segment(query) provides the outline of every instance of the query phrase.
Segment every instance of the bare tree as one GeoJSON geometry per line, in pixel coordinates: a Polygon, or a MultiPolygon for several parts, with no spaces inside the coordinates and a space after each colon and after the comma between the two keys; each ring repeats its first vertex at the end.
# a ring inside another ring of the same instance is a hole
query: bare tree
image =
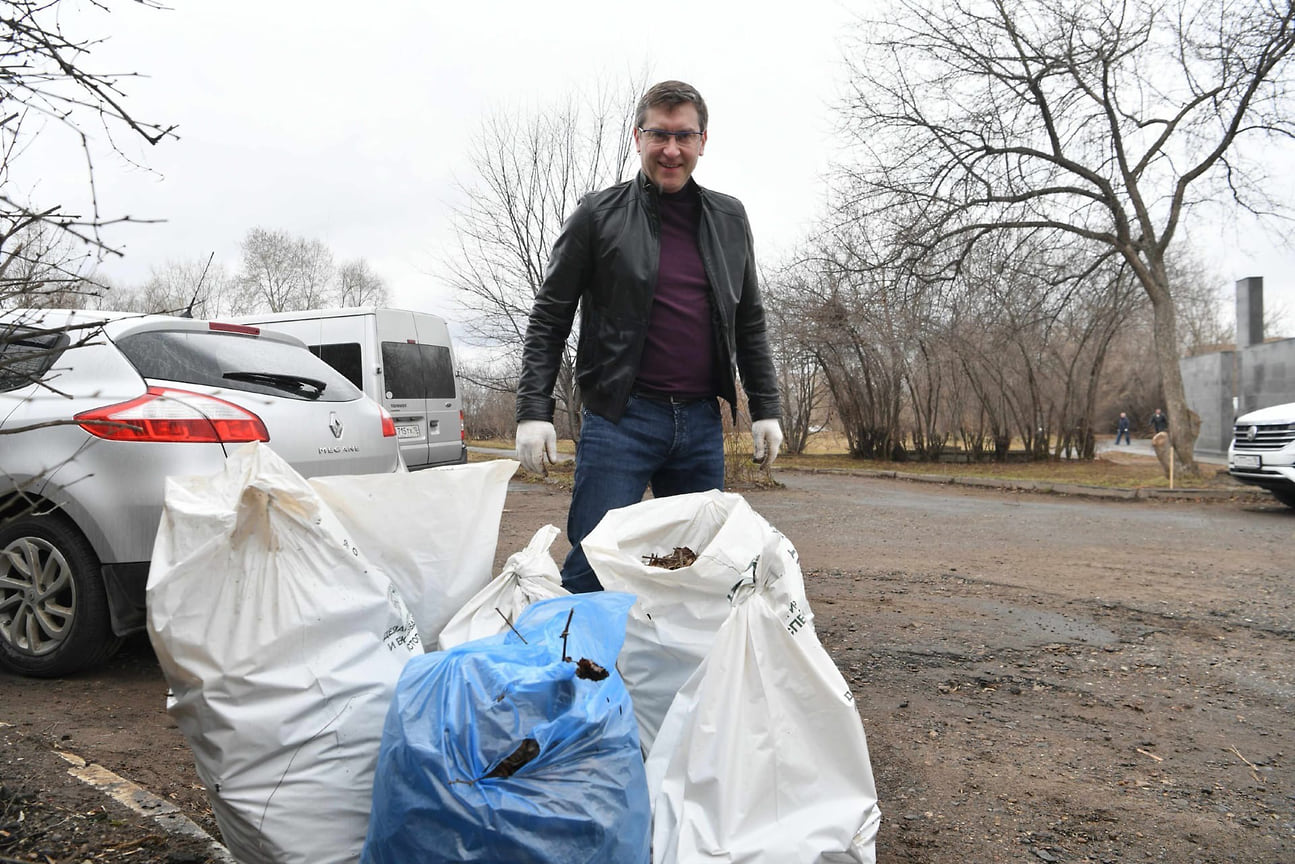
{"type": "Polygon", "coordinates": [[[494,379],[499,373],[488,368],[489,364],[481,362],[467,362],[459,366],[459,378],[462,384],[461,399],[465,425],[468,437],[474,439],[511,439],[515,426],[515,393],[484,385],[479,382],[494,379]]]}
{"type": "MultiPolygon", "coordinates": [[[[450,283],[462,300],[465,337],[476,344],[496,347],[499,351],[520,353],[533,300],[543,281],[551,248],[565,219],[584,195],[624,179],[631,163],[633,110],[643,82],[629,80],[620,90],[604,89],[588,101],[576,96],[560,106],[545,106],[530,115],[520,112],[500,112],[487,119],[472,144],[471,160],[477,176],[461,185],[465,202],[455,210],[459,245],[446,262],[450,283]]],[[[571,434],[578,434],[579,400],[573,376],[575,333],[564,356],[554,394],[565,414],[571,434]]],[[[500,378],[479,383],[503,390],[515,390],[516,380],[500,378]]]]}
{"type": "Polygon", "coordinates": [[[1289,213],[1289,206],[1267,196],[1259,163],[1247,157],[1246,144],[1288,140],[1295,131],[1295,119],[1286,96],[1290,81],[1289,55],[1295,44],[1295,6],[1287,0],[1080,0],[1071,4],[1044,0],[895,0],[893,14],[863,27],[858,53],[851,57],[852,95],[844,109],[860,154],[851,176],[855,191],[874,214],[908,213],[915,202],[923,209],[920,222],[895,222],[928,264],[956,266],[975,241],[999,230],[1041,229],[1076,235],[1116,253],[1133,272],[1152,305],[1156,353],[1175,451],[1186,470],[1197,471],[1192,454],[1195,437],[1180,375],[1175,295],[1167,259],[1169,246],[1195,203],[1221,197],[1256,214],[1289,213]]]}
{"type": "Polygon", "coordinates": [[[317,308],[331,303],[330,290],[334,275],[332,253],[321,241],[292,236],[286,232],[255,228],[246,235],[242,245],[243,263],[238,279],[239,293],[237,304],[239,312],[265,311],[278,312],[317,308]]]}
{"type": "Polygon", "coordinates": [[[817,359],[812,330],[803,318],[797,303],[797,295],[804,292],[799,280],[810,277],[806,267],[793,264],[773,276],[761,279],[766,311],[769,317],[770,340],[778,375],[783,411],[784,445],[789,453],[800,454],[804,452],[814,432],[825,426],[830,414],[829,390],[817,359]]]}
{"type": "Polygon", "coordinates": [[[103,290],[103,285],[87,282],[86,276],[96,256],[77,239],[48,222],[33,221],[4,239],[5,246],[0,258],[0,308],[33,307],[80,307],[92,302],[103,290]]]}
{"type": "Polygon", "coordinates": [[[904,271],[880,265],[877,250],[864,222],[847,221],[816,239],[810,252],[796,267],[774,299],[777,319],[796,319],[804,344],[810,349],[828,387],[851,454],[862,457],[889,459],[903,456],[904,438],[902,427],[904,360],[918,328],[908,314],[920,307],[913,292],[921,289],[904,271]]]}
{"type": "Polygon", "coordinates": [[[338,305],[345,307],[374,306],[382,306],[388,301],[388,291],[385,281],[371,269],[366,259],[360,258],[342,264],[337,271],[337,285],[338,305]]]}
{"type": "MultiPolygon", "coordinates": [[[[49,305],[49,296],[80,296],[93,290],[83,278],[105,254],[121,254],[104,240],[100,231],[108,225],[144,221],[127,216],[109,218],[101,213],[94,182],[94,157],[99,144],[92,127],[101,127],[108,149],[126,159],[118,144],[127,137],[153,144],[175,136],[173,127],[140,120],[126,105],[123,84],[134,75],[94,72],[89,65],[91,50],[103,40],[66,33],[60,0],[9,0],[0,11],[0,177],[0,306],[28,302],[43,295],[42,305],[49,305]],[[62,132],[78,142],[90,205],[85,212],[67,208],[63,203],[34,200],[22,187],[18,169],[23,158],[43,139],[56,137],[62,132]]],[[[151,0],[132,0],[140,5],[162,7],[151,0]]],[[[92,0],[97,7],[108,8],[108,0],[92,0]]]]}
{"type": "MultiPolygon", "coordinates": [[[[1233,306],[1234,288],[1199,256],[1177,243],[1167,265],[1176,303],[1180,348],[1184,356],[1218,350],[1235,339],[1233,306]]],[[[1146,315],[1144,332],[1150,336],[1152,323],[1146,315]]],[[[1270,320],[1265,309],[1265,324],[1270,320]]]]}
{"type": "Polygon", "coordinates": [[[1054,454],[1092,459],[1095,455],[1095,438],[1098,427],[1097,406],[1102,389],[1101,385],[1112,344],[1121,331],[1127,328],[1131,313],[1146,299],[1138,290],[1130,270],[1117,258],[1097,258],[1094,268],[1067,272],[1067,260],[1058,261],[1063,276],[1076,276],[1085,283],[1085,291],[1074,290],[1068,302],[1059,310],[1049,342],[1049,359],[1059,392],[1055,392],[1057,421],[1054,454]]]}
{"type": "Polygon", "coordinates": [[[862,456],[939,460],[957,439],[970,458],[1004,458],[1018,439],[1029,458],[1044,459],[1061,455],[1093,457],[1096,401],[1109,348],[1141,295],[1131,290],[1129,270],[1114,253],[1093,254],[1078,237],[1059,245],[1046,232],[998,232],[967,251],[953,277],[930,281],[876,241],[866,218],[842,219],[772,283],[768,303],[782,339],[806,346],[826,379],[852,453],[862,456]]]}
{"type": "MultiPolygon", "coordinates": [[[[1155,370],[1154,321],[1150,304],[1143,295],[1141,301],[1128,311],[1123,325],[1113,341],[1096,415],[1105,418],[1107,430],[1113,428],[1119,413],[1126,412],[1133,421],[1134,434],[1150,433],[1148,421],[1154,409],[1165,405],[1158,375],[1150,374],[1155,370]]],[[[1233,316],[1234,286],[1213,268],[1188,244],[1180,241],[1174,244],[1167,265],[1174,290],[1180,348],[1184,357],[1231,348],[1234,338],[1233,316]]],[[[1266,333],[1276,324],[1266,307],[1264,319],[1266,333]]]]}
{"type": "Polygon", "coordinates": [[[235,311],[227,308],[232,282],[222,265],[215,261],[213,253],[202,259],[171,260],[153,269],[148,279],[139,286],[115,286],[99,299],[99,307],[116,310],[178,315],[200,318],[219,318],[223,313],[235,311]]]}

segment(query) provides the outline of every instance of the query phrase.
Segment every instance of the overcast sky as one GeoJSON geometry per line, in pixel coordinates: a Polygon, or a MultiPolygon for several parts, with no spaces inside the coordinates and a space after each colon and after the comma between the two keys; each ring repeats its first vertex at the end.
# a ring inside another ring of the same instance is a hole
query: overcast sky
{"type": "MultiPolygon", "coordinates": [[[[127,255],[102,267],[115,282],[139,282],[168,260],[215,259],[237,272],[240,241],[255,226],[324,241],[339,262],[363,256],[391,288],[393,305],[456,316],[454,299],[435,276],[440,260],[455,238],[449,212],[456,198],[456,180],[471,182],[467,143],[488,115],[505,109],[541,110],[572,92],[647,71],[651,79],[678,78],[696,85],[711,107],[710,137],[695,176],[704,185],[739,196],[748,206],[760,255],[769,259],[795,243],[818,212],[832,139],[832,111],[842,83],[842,34],[866,1],[808,0],[770,4],[736,0],[615,4],[600,0],[478,0],[461,4],[420,0],[171,0],[176,8],[157,11],[122,2],[107,16],[78,1],[81,12],[63,17],[71,35],[108,35],[88,64],[97,71],[137,71],[149,77],[125,83],[131,109],[148,120],[178,124],[179,139],[135,152],[146,171],[100,156],[95,169],[102,214],[164,219],[164,224],[130,227],[110,237],[127,255]]],[[[1222,292],[1244,276],[1264,275],[1269,302],[1295,308],[1295,255],[1255,229],[1199,225],[1194,235],[1219,273],[1222,292]]],[[[82,173],[65,169],[41,179],[41,192],[59,194],[84,181],[82,173]]]]}

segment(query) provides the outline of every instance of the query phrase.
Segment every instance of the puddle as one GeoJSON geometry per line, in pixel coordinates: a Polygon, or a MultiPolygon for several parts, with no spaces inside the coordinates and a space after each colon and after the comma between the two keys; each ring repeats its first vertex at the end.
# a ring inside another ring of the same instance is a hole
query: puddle
{"type": "Polygon", "coordinates": [[[992,648],[1028,648],[1057,643],[1103,646],[1118,643],[1118,638],[1115,633],[1081,616],[1066,615],[993,601],[953,597],[928,597],[928,601],[934,605],[957,607],[959,611],[933,617],[942,637],[932,641],[932,646],[942,646],[947,649],[965,651],[968,642],[992,648]]]}

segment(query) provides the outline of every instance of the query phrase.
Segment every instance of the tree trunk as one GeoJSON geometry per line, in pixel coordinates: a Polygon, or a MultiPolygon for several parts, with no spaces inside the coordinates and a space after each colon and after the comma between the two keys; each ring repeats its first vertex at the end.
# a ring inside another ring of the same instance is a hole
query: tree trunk
{"type": "MultiPolygon", "coordinates": [[[[1176,346],[1176,313],[1166,285],[1163,283],[1148,291],[1152,304],[1154,319],[1154,347],[1165,399],[1169,422],[1168,432],[1173,451],[1184,474],[1198,478],[1201,472],[1194,459],[1194,447],[1200,423],[1193,423],[1186,399],[1176,346]]],[[[1163,266],[1154,269],[1158,277],[1163,275],[1163,266]]]]}

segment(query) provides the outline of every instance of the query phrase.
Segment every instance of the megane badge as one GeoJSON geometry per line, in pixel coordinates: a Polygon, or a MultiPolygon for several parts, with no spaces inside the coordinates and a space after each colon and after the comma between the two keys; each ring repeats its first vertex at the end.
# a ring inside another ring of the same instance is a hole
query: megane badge
{"type": "Polygon", "coordinates": [[[329,419],[329,428],[335,439],[341,439],[343,432],[343,425],[338,415],[334,412],[330,412],[329,419]]]}

